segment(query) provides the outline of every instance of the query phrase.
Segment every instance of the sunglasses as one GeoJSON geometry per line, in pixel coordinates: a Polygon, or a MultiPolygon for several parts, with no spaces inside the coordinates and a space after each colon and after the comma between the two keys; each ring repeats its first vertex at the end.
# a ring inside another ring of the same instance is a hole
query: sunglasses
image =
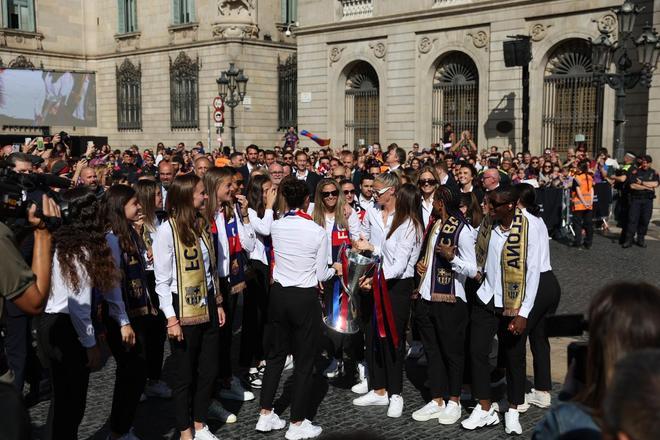
{"type": "Polygon", "coordinates": [[[334,191],[322,192],[321,193],[322,198],[327,198],[332,196],[333,197],[337,197],[339,193],[339,191],[337,190],[332,190],[334,191]]]}
{"type": "Polygon", "coordinates": [[[428,186],[433,186],[437,184],[437,180],[433,179],[422,179],[418,181],[418,184],[421,188],[421,186],[425,186],[430,185],[428,186]]]}
{"type": "Polygon", "coordinates": [[[288,160],[293,159],[293,156],[284,156],[284,158],[283,156],[284,160],[288,160]]]}
{"type": "Polygon", "coordinates": [[[345,190],[343,191],[344,195],[346,195],[355,194],[355,190],[345,190]]]}
{"type": "Polygon", "coordinates": [[[337,175],[333,175],[332,177],[337,180],[345,178],[343,174],[339,174],[337,175]]]}
{"type": "Polygon", "coordinates": [[[392,187],[386,187],[379,190],[375,190],[374,193],[375,196],[380,196],[382,195],[390,189],[392,187]]]}

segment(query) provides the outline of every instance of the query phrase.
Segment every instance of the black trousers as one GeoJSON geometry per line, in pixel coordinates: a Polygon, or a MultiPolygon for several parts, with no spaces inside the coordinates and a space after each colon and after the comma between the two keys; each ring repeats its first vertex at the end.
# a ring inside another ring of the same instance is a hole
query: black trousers
{"type": "Polygon", "coordinates": [[[403,385],[403,371],[405,356],[405,347],[407,323],[410,314],[411,300],[411,295],[413,287],[413,278],[387,280],[387,285],[391,303],[395,326],[399,339],[397,347],[393,345],[390,329],[386,326],[388,337],[383,339],[379,337],[375,315],[372,319],[372,323],[366,328],[366,355],[369,374],[369,388],[374,389],[386,389],[390,395],[402,393],[403,385]]]}
{"type": "Polygon", "coordinates": [[[6,336],[4,340],[4,348],[8,364],[14,374],[14,386],[22,393],[25,377],[29,346],[29,341],[31,340],[30,329],[30,317],[24,313],[15,305],[11,301],[7,301],[3,304],[6,309],[4,322],[6,327],[6,336]]]}
{"type": "Polygon", "coordinates": [[[653,205],[653,199],[645,198],[631,197],[628,215],[628,219],[626,237],[627,240],[632,240],[635,234],[637,234],[637,239],[639,240],[644,238],[647,232],[649,223],[652,215],[653,205]]]}
{"type": "Polygon", "coordinates": [[[151,326],[147,329],[149,342],[146,348],[147,368],[147,376],[149,380],[158,381],[161,377],[162,368],[164,356],[164,344],[167,337],[167,331],[166,327],[167,321],[159,307],[159,301],[158,296],[155,292],[155,278],[154,271],[146,271],[148,287],[151,294],[152,305],[158,310],[158,314],[155,318],[157,321],[157,325],[151,326]]]}
{"type": "Polygon", "coordinates": [[[428,362],[428,377],[432,398],[437,398],[451,396],[460,396],[463,380],[465,339],[468,320],[468,311],[467,304],[457,297],[456,303],[440,302],[432,302],[421,298],[416,301],[414,317],[416,325],[419,330],[428,362]]]}
{"type": "Polygon", "coordinates": [[[317,298],[316,288],[283,287],[278,283],[274,283],[271,288],[268,316],[269,320],[269,331],[273,333],[272,343],[266,357],[266,367],[263,380],[260,401],[261,408],[272,409],[276,392],[284,366],[287,355],[292,348],[294,360],[294,366],[291,402],[291,422],[303,421],[308,415],[311,379],[315,358],[319,350],[319,344],[321,333],[321,308],[317,298]]]}
{"type": "MultiPolygon", "coordinates": [[[[170,346],[175,365],[175,374],[172,381],[172,389],[177,429],[183,431],[191,427],[193,421],[205,424],[218,371],[219,323],[214,293],[212,289],[207,296],[209,306],[210,322],[202,324],[182,326],[183,341],[177,341],[170,339],[170,346]]],[[[180,316],[178,308],[178,294],[173,293],[173,303],[176,315],[180,316]]]]}
{"type": "Polygon", "coordinates": [[[579,211],[571,211],[573,228],[575,233],[575,245],[582,245],[583,241],[582,230],[584,229],[586,233],[584,240],[584,245],[588,246],[592,245],[594,228],[593,227],[593,210],[583,210],[579,211]]]}
{"type": "Polygon", "coordinates": [[[88,361],[86,350],[81,344],[68,314],[43,314],[39,319],[38,336],[43,356],[47,360],[51,377],[52,391],[45,438],[55,440],[78,438],[78,428],[82,420],[85,411],[90,370],[86,366],[88,361]]]}
{"type": "Polygon", "coordinates": [[[239,363],[242,367],[250,367],[254,362],[258,362],[264,359],[264,331],[267,320],[268,301],[270,288],[269,271],[269,267],[258,260],[250,260],[250,264],[252,268],[254,276],[247,281],[247,290],[244,299],[243,321],[239,363]]]}
{"type": "Polygon", "coordinates": [[[556,277],[552,271],[548,271],[540,274],[539,286],[533,307],[528,317],[526,331],[529,337],[530,347],[533,357],[534,383],[534,388],[540,391],[551,391],[552,387],[551,374],[551,369],[550,346],[547,335],[545,321],[546,316],[554,314],[559,304],[561,293],[561,289],[556,277]]]}
{"type": "Polygon", "coordinates": [[[494,308],[492,299],[487,306],[477,297],[472,309],[470,328],[470,346],[472,377],[472,395],[479,400],[491,400],[490,373],[492,368],[489,362],[489,356],[493,339],[497,333],[498,339],[498,350],[504,350],[504,356],[506,372],[508,401],[516,406],[524,402],[526,370],[526,360],[525,356],[526,344],[526,334],[514,336],[507,328],[512,318],[501,315],[503,310],[494,308]]]}
{"type": "Polygon", "coordinates": [[[138,404],[146,383],[148,373],[147,350],[152,341],[148,338],[155,333],[154,328],[160,325],[155,316],[142,316],[131,319],[131,325],[136,335],[136,344],[131,348],[127,350],[122,343],[119,324],[106,314],[104,318],[107,330],[107,341],[116,363],[116,374],[110,419],[110,425],[112,432],[123,435],[129,431],[132,426],[138,404]]]}
{"type": "Polygon", "coordinates": [[[225,324],[219,330],[218,348],[217,352],[218,356],[218,370],[217,379],[220,381],[232,378],[232,365],[231,356],[233,340],[233,333],[239,299],[243,293],[231,294],[228,278],[220,278],[220,288],[223,298],[223,307],[225,314],[225,324]]]}

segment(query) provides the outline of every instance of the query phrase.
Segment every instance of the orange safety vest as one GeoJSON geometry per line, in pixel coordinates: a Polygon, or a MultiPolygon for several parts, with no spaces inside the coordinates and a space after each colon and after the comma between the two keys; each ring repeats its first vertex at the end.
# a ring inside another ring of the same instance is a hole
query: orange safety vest
{"type": "Polygon", "coordinates": [[[592,192],[593,188],[593,177],[587,173],[582,173],[584,174],[579,174],[574,177],[575,180],[579,186],[581,191],[583,200],[590,205],[589,207],[585,206],[580,200],[577,195],[577,191],[572,191],[572,195],[571,199],[572,205],[572,210],[575,211],[593,210],[593,196],[592,192]]]}

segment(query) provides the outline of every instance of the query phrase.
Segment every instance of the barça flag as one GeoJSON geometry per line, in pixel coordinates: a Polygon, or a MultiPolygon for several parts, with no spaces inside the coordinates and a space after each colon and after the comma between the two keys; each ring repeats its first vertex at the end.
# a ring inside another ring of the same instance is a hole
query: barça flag
{"type": "Polygon", "coordinates": [[[331,139],[323,139],[305,130],[303,130],[299,133],[303,136],[306,136],[314,141],[319,145],[323,147],[330,145],[331,141],[331,139]]]}

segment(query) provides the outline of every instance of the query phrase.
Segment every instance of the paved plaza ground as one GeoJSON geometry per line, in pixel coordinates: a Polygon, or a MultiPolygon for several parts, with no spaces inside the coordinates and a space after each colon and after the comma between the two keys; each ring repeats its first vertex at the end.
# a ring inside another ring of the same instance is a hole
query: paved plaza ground
{"type": "MultiPolygon", "coordinates": [[[[451,438],[486,439],[506,438],[503,424],[473,432],[462,430],[459,424],[447,428],[432,421],[421,423],[412,420],[411,413],[423,405],[428,397],[423,385],[425,369],[409,361],[405,374],[403,395],[405,402],[403,417],[396,419],[386,418],[386,407],[357,408],[350,401],[357,396],[350,391],[348,384],[332,383],[315,374],[313,387],[309,391],[313,398],[310,416],[324,428],[324,435],[342,432],[368,431],[384,439],[447,439],[451,438]]],[[[580,313],[586,311],[591,296],[608,283],[618,280],[644,280],[660,286],[657,266],[660,259],[660,241],[649,239],[647,250],[636,247],[624,250],[617,243],[615,239],[596,235],[593,248],[589,250],[578,250],[553,241],[551,247],[553,268],[562,287],[562,295],[558,313],[580,313]]],[[[108,433],[107,420],[109,416],[114,382],[114,364],[111,360],[104,369],[91,376],[86,413],[80,429],[80,438],[105,439],[108,433]]],[[[149,400],[139,405],[135,428],[137,434],[142,440],[179,438],[174,429],[174,417],[172,403],[166,400],[149,400]]],[[[226,401],[226,407],[237,414],[238,422],[231,425],[211,424],[219,439],[284,439],[284,431],[265,434],[257,433],[254,428],[257,419],[259,391],[255,391],[257,400],[243,403],[226,401]]],[[[565,369],[565,346],[569,339],[553,340],[553,377],[556,395],[565,369]]],[[[545,415],[543,410],[532,408],[520,417],[524,429],[523,438],[530,438],[533,426],[545,415]]],[[[45,422],[49,402],[43,402],[30,410],[37,439],[45,422]]],[[[286,421],[289,416],[286,394],[276,404],[276,408],[286,421]]],[[[164,380],[168,380],[172,373],[171,360],[165,359],[164,380]]],[[[289,371],[284,379],[291,377],[289,371]]]]}

